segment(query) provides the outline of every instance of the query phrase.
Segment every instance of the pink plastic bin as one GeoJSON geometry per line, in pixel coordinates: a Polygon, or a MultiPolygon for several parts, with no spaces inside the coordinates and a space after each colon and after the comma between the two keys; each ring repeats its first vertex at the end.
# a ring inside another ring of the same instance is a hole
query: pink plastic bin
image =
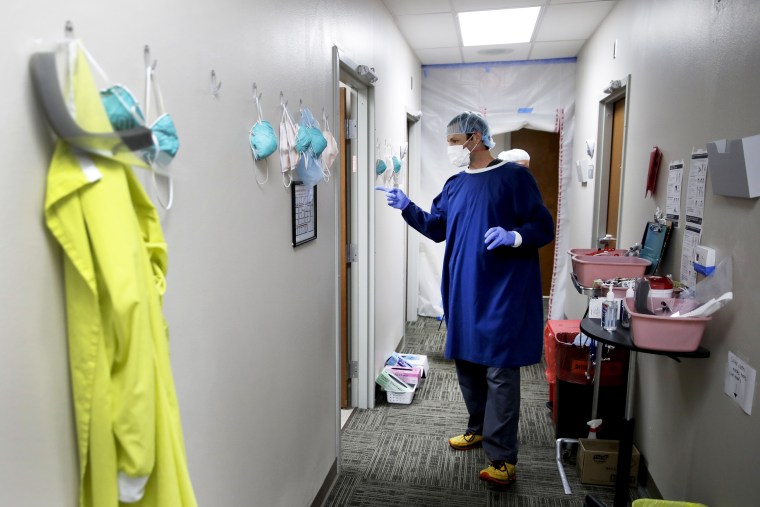
{"type": "MultiPolygon", "coordinates": [[[[631,328],[632,340],[635,346],[646,349],[679,352],[693,352],[699,347],[706,325],[713,317],[674,317],[657,312],[654,316],[635,312],[634,298],[625,298],[626,307],[631,316],[631,328]]],[[[683,300],[672,298],[650,298],[650,307],[659,308],[662,301],[666,302],[673,312],[685,313],[695,308],[698,304],[693,300],[683,300]]]]}
{"type": "Polygon", "coordinates": [[[572,267],[579,284],[584,287],[592,287],[594,279],[629,278],[634,278],[643,276],[646,269],[652,262],[638,257],[612,256],[582,256],[576,255],[572,257],[572,267]]]}

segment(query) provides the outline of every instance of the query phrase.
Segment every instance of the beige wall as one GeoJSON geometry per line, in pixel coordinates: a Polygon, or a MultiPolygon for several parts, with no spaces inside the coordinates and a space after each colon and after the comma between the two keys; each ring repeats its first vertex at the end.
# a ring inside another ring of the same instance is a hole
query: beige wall
{"type": "MultiPolygon", "coordinates": [[[[688,161],[692,148],[704,148],[707,141],[760,134],[760,29],[760,9],[756,0],[714,1],[672,0],[621,0],[578,56],[575,160],[585,158],[583,140],[597,137],[599,102],[609,81],[631,75],[627,146],[624,168],[621,244],[627,246],[640,240],[645,221],[651,217],[656,206],[665,209],[667,162],[678,159],[688,161]],[[656,198],[643,198],[649,151],[656,144],[664,153],[656,198]],[[614,40],[618,40],[616,59],[612,59],[614,40]]],[[[708,180],[702,244],[716,248],[719,257],[734,256],[734,301],[709,324],[702,345],[711,350],[711,359],[675,361],[659,356],[639,354],[635,402],[636,442],[648,464],[654,481],[667,499],[699,501],[712,506],[760,506],[760,491],[754,477],[760,463],[760,431],[757,387],[753,415],[744,414],[723,391],[728,351],[733,352],[760,369],[760,343],[757,339],[757,288],[760,283],[760,269],[756,260],[760,245],[758,200],[714,196],[708,180]]],[[[571,190],[572,222],[572,246],[590,246],[595,179],[584,188],[574,179],[571,190]]],[[[674,233],[663,271],[679,275],[682,228],[674,233]]],[[[582,314],[586,300],[569,288],[567,315],[576,318],[582,314]]]]}
{"type": "MultiPolygon", "coordinates": [[[[42,215],[46,171],[53,145],[31,91],[28,58],[35,51],[47,50],[62,37],[66,19],[113,79],[141,93],[143,45],[150,44],[167,106],[174,118],[183,144],[171,170],[176,174],[174,208],[162,217],[170,258],[165,310],[171,333],[172,358],[191,473],[200,505],[227,507],[258,505],[291,507],[310,504],[336,458],[336,238],[335,219],[337,178],[319,186],[318,240],[295,250],[291,246],[290,191],[281,186],[277,156],[269,161],[269,183],[261,187],[256,184],[246,137],[256,115],[251,95],[253,81],[263,94],[264,116],[276,126],[280,121],[279,94],[283,90],[296,117],[299,98],[320,118],[322,107],[333,110],[332,45],[338,45],[353,61],[375,67],[378,77],[373,137],[400,142],[406,131],[406,110],[420,110],[419,90],[409,86],[420,81],[420,67],[381,1],[268,1],[152,2],[141,0],[132,3],[40,0],[2,6],[4,24],[0,54],[5,76],[0,85],[0,146],[4,155],[5,178],[0,188],[0,225],[5,237],[0,245],[0,334],[3,347],[0,363],[0,505],[25,507],[77,505],[77,463],[68,369],[60,250],[45,229],[42,215]],[[211,97],[209,77],[213,68],[222,84],[218,98],[211,97]]],[[[391,315],[403,315],[401,263],[386,261],[374,295],[391,315]]],[[[376,356],[388,355],[403,334],[403,318],[376,320],[376,356]]],[[[391,242],[376,245],[378,258],[402,259],[402,246],[391,242]]],[[[400,237],[404,224],[379,220],[378,226],[400,237]]],[[[330,114],[332,129],[340,128],[330,114]]]]}

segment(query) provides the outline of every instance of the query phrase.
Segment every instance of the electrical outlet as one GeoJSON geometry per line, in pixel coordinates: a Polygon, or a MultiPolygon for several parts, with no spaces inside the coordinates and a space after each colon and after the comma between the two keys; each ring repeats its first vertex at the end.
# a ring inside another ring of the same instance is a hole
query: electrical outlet
{"type": "Polygon", "coordinates": [[[731,398],[749,415],[751,415],[756,375],[756,370],[748,365],[745,361],[729,351],[724,390],[725,394],[731,398]]]}

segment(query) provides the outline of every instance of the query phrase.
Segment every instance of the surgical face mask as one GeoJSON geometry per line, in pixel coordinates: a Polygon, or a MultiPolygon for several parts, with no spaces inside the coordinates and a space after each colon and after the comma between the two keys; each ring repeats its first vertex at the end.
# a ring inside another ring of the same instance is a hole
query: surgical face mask
{"type": "Polygon", "coordinates": [[[339,154],[339,150],[337,142],[334,137],[330,132],[326,130],[323,134],[327,142],[327,146],[322,154],[322,160],[327,168],[328,170],[332,165],[339,154]]]}

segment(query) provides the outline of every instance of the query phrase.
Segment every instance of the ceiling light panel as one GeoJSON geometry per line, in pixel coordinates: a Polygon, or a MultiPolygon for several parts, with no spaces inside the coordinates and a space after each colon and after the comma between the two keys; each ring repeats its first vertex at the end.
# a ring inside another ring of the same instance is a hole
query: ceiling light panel
{"type": "Polygon", "coordinates": [[[497,45],[502,44],[524,43],[530,42],[541,7],[526,7],[524,8],[465,12],[458,13],[459,22],[463,46],[497,45]]]}

